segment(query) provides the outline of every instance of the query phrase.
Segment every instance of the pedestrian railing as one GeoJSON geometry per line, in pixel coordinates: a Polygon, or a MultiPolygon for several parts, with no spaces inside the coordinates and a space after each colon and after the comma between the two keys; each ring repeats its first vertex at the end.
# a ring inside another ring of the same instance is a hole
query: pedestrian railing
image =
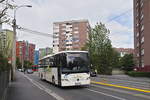
{"type": "Polygon", "coordinates": [[[0,70],[0,100],[4,100],[6,95],[7,90],[9,83],[9,71],[7,71],[1,72],[0,70]]]}

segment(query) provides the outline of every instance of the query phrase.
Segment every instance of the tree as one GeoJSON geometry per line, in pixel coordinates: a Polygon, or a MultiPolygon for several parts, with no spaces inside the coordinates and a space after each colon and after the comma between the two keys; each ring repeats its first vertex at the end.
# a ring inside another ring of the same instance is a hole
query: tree
{"type": "Polygon", "coordinates": [[[16,66],[19,70],[20,68],[21,70],[22,66],[18,57],[17,56],[16,62],[16,66]]]}
{"type": "Polygon", "coordinates": [[[113,61],[114,57],[114,51],[112,47],[111,42],[109,38],[109,35],[110,31],[106,28],[104,24],[100,23],[97,23],[94,28],[93,28],[90,30],[89,39],[87,43],[87,47],[90,55],[91,61],[92,66],[97,69],[98,73],[103,74],[111,74],[113,66],[114,66],[113,63],[114,65],[113,61]]]}
{"type": "Polygon", "coordinates": [[[34,65],[29,61],[25,60],[24,63],[24,68],[27,69],[32,67],[30,66],[34,65]]]}
{"type": "Polygon", "coordinates": [[[121,58],[120,62],[121,62],[122,69],[126,71],[132,71],[134,68],[135,64],[133,54],[126,54],[121,58]]]}
{"type": "Polygon", "coordinates": [[[114,49],[113,48],[112,61],[113,68],[119,68],[119,70],[121,66],[120,63],[120,59],[121,57],[119,52],[118,52],[114,49]]]}
{"type": "MultiPolygon", "coordinates": [[[[13,9],[17,6],[10,4],[9,0],[0,0],[0,6],[2,6],[2,8],[0,10],[0,26],[2,23],[6,23],[9,22],[10,19],[7,14],[7,10],[9,9],[13,9]]],[[[12,1],[14,0],[10,0],[12,1]]]]}
{"type": "Polygon", "coordinates": [[[9,69],[11,66],[8,62],[9,52],[9,44],[6,44],[3,48],[2,44],[2,40],[0,37],[0,71],[4,71],[9,69]]]}

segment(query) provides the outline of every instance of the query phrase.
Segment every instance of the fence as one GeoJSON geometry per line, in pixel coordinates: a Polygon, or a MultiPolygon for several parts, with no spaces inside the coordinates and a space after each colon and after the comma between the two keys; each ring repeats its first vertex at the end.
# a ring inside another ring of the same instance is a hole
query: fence
{"type": "Polygon", "coordinates": [[[7,92],[7,88],[9,84],[9,71],[1,72],[0,70],[0,100],[5,100],[6,92],[7,92]]]}

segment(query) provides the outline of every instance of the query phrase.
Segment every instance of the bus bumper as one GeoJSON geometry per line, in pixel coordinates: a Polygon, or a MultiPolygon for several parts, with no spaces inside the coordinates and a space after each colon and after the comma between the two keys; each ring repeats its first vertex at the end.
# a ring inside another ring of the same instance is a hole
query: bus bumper
{"type": "Polygon", "coordinates": [[[90,85],[90,80],[86,80],[84,81],[78,81],[74,82],[66,81],[61,81],[61,85],[62,87],[73,86],[83,86],[90,85]]]}

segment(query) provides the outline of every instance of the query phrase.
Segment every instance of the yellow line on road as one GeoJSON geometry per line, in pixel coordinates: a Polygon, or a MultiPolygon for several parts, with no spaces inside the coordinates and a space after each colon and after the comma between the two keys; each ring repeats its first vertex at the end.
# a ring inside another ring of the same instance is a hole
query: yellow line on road
{"type": "Polygon", "coordinates": [[[122,86],[111,84],[101,82],[91,81],[91,83],[96,84],[105,85],[106,86],[110,86],[114,87],[127,89],[132,90],[143,92],[148,93],[150,93],[150,90],[146,90],[135,88],[128,87],[124,86],[122,86]]]}

